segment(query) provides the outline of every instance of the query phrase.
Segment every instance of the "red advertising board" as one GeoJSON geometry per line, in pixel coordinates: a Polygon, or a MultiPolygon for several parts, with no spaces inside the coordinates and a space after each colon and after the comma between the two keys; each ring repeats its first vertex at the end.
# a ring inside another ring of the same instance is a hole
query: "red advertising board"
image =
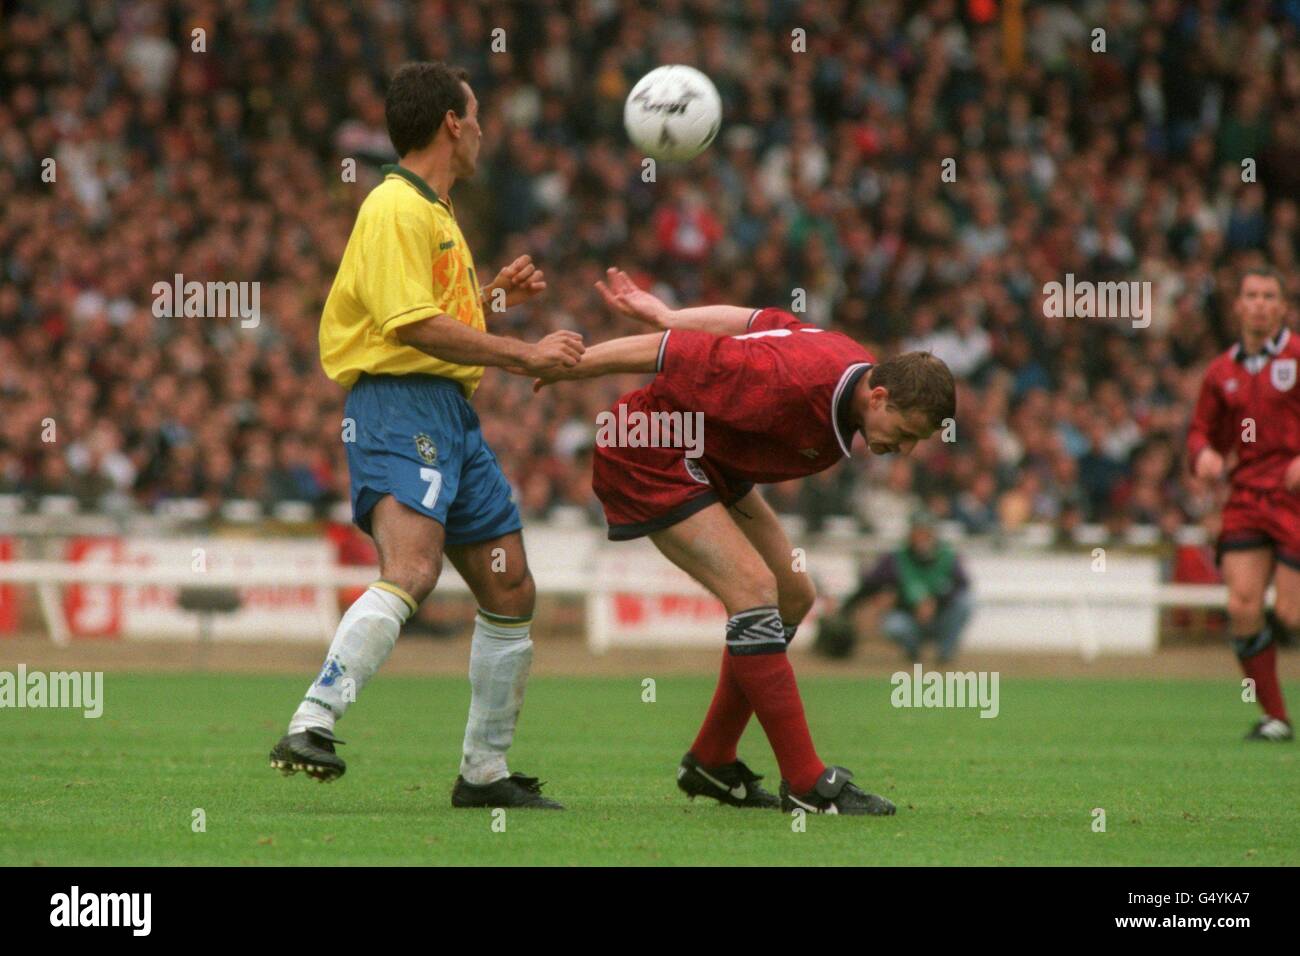
{"type": "MultiPolygon", "coordinates": [[[[20,592],[18,586],[11,583],[0,584],[0,638],[16,635],[21,617],[20,592]]],[[[13,538],[0,537],[0,561],[12,561],[16,555],[16,543],[13,538]]]]}
{"type": "MultiPolygon", "coordinates": [[[[70,633],[75,637],[116,638],[120,636],[122,628],[123,589],[119,586],[99,584],[70,584],[63,589],[63,608],[70,633]]],[[[105,564],[120,564],[123,558],[124,548],[122,539],[81,537],[71,539],[66,543],[65,557],[68,561],[105,564]]]]}

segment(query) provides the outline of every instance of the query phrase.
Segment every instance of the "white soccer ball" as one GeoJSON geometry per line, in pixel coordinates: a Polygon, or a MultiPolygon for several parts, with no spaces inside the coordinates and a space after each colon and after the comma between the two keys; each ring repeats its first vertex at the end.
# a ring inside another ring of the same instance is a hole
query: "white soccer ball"
{"type": "Polygon", "coordinates": [[[715,86],[704,73],[686,65],[666,65],[654,69],[641,78],[631,90],[625,103],[624,120],[626,131],[632,143],[646,155],[659,160],[682,161],[696,157],[708,147],[717,135],[721,121],[721,101],[715,86]]]}

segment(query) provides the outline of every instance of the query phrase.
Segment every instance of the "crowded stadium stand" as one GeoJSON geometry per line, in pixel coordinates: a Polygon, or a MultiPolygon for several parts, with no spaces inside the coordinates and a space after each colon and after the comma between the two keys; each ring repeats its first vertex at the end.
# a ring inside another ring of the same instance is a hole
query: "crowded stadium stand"
{"type": "MultiPolygon", "coordinates": [[[[640,330],[604,309],[592,283],[614,264],[673,304],[801,305],[808,321],[847,332],[881,357],[922,348],[946,360],[960,383],[954,440],[923,442],[910,459],[861,457],[816,477],[770,488],[769,499],[799,537],[849,561],[893,543],[922,505],[971,554],[1052,554],[1115,548],[1158,564],[1157,580],[1203,584],[1218,580],[1209,551],[1224,490],[1195,479],[1183,458],[1183,438],[1206,364],[1235,339],[1230,304],[1241,270],[1268,262],[1284,274],[1293,303],[1300,292],[1300,2],[1202,0],[765,2],[590,0],[556,3],[5,0],[0,58],[0,562],[70,562],[96,542],[258,534],[326,544],[340,564],[369,564],[368,542],[347,524],[348,473],[340,433],[344,393],[319,368],[317,322],[360,202],[395,156],[383,126],[385,79],[407,59],[441,59],[466,68],[482,105],[484,138],[477,176],[455,187],[456,214],[483,272],[527,252],[547,271],[547,295],[488,321],[494,331],[533,340],[555,329],[577,329],[589,344],[640,330]],[[689,166],[648,183],[622,129],[623,97],[649,67],[674,62],[697,64],[719,87],[725,119],[716,144],[689,166]],[[1044,287],[1066,276],[1151,283],[1150,323],[1047,315],[1044,287]],[[257,321],[159,316],[154,286],[184,280],[260,283],[257,321]],[[1105,56],[1094,52],[1096,23],[1105,23],[1105,56]],[[806,29],[807,51],[792,50],[793,29],[806,29]],[[489,53],[495,28],[509,41],[489,53]]],[[[590,482],[594,420],[638,375],[532,393],[529,380],[490,369],[474,403],[519,502],[527,528],[598,546],[604,526],[590,482]]],[[[1170,628],[1205,622],[1205,614],[1180,610],[1170,628]]]]}

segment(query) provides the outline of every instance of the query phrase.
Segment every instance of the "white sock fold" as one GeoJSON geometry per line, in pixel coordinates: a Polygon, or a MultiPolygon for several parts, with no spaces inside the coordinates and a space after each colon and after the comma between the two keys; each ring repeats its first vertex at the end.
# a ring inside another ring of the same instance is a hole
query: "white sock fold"
{"type": "Polygon", "coordinates": [[[315,727],[323,727],[330,730],[389,656],[404,623],[412,612],[410,605],[395,593],[378,586],[371,586],[349,608],[341,620],[331,644],[322,670],[307,692],[289,724],[289,734],[315,727]]]}
{"type": "Polygon", "coordinates": [[[479,613],[475,619],[469,666],[471,700],[463,747],[460,775],[471,784],[484,785],[509,776],[506,754],[512,742],[518,715],[521,709],[532,657],[531,621],[511,625],[492,620],[479,613]]]}

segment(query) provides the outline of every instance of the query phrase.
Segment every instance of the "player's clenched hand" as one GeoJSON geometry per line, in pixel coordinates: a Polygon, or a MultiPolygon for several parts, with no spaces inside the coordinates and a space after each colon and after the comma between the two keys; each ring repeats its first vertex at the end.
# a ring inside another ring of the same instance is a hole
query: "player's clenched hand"
{"type": "Polygon", "coordinates": [[[1195,468],[1196,476],[1204,480],[1214,481],[1220,478],[1224,471],[1224,458],[1212,448],[1204,448],[1197,458],[1195,468]]]}
{"type": "Polygon", "coordinates": [[[493,305],[493,296],[496,289],[505,290],[505,305],[508,309],[542,293],[547,287],[543,272],[533,264],[530,256],[524,254],[502,269],[491,283],[483,289],[484,298],[489,310],[493,305]]]}
{"type": "Polygon", "coordinates": [[[649,292],[640,289],[624,271],[610,267],[606,272],[608,283],[598,280],[595,285],[605,302],[612,311],[659,329],[668,329],[671,309],[661,300],[649,292]]]}
{"type": "Polygon", "coordinates": [[[539,376],[557,368],[570,368],[577,365],[585,349],[580,335],[570,330],[561,330],[548,335],[529,348],[521,364],[524,371],[528,374],[539,376]]]}
{"type": "Polygon", "coordinates": [[[1284,487],[1289,492],[1293,492],[1300,491],[1300,457],[1296,457],[1290,462],[1284,474],[1284,487]]]}

